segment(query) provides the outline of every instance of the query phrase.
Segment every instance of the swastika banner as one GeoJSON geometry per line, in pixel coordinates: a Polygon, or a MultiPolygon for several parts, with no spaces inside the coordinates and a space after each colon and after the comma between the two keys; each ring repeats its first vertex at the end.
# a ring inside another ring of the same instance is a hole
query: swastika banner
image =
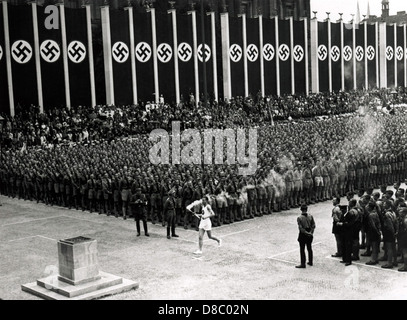
{"type": "Polygon", "coordinates": [[[195,90],[194,66],[193,49],[193,34],[192,19],[191,15],[177,14],[177,23],[178,53],[179,79],[181,100],[188,101],[190,94],[194,94],[195,90]]]}
{"type": "Polygon", "coordinates": [[[47,29],[44,22],[49,15],[50,14],[45,14],[45,6],[37,6],[38,24],[39,35],[40,55],[43,100],[44,104],[44,110],[62,107],[66,105],[65,92],[63,60],[62,47],[61,28],[57,29],[47,29]]]}
{"type": "Polygon", "coordinates": [[[355,30],[356,42],[354,56],[355,54],[356,72],[356,83],[357,89],[365,89],[365,50],[365,27],[364,23],[355,25],[355,30]]]}
{"type": "Polygon", "coordinates": [[[280,91],[281,95],[287,94],[291,93],[291,52],[290,46],[291,48],[290,37],[290,20],[279,20],[279,48],[277,49],[279,61],[280,69],[280,91]]]}
{"type": "Polygon", "coordinates": [[[230,43],[229,53],[229,57],[231,62],[231,75],[232,97],[240,96],[244,97],[245,93],[244,86],[244,68],[243,47],[242,18],[229,17],[230,43]]]}
{"type": "Polygon", "coordinates": [[[154,93],[155,89],[154,82],[153,55],[152,54],[152,35],[151,12],[135,13],[134,14],[134,32],[136,48],[135,47],[136,63],[137,87],[138,99],[144,102],[149,101],[155,101],[154,93]]]}
{"type": "Polygon", "coordinates": [[[404,75],[405,67],[405,47],[404,30],[404,26],[397,26],[397,43],[396,47],[395,56],[397,60],[397,85],[398,87],[403,86],[404,88],[405,84],[405,79],[404,75]]]}
{"type": "Polygon", "coordinates": [[[305,43],[305,36],[306,38],[304,22],[302,21],[293,21],[294,33],[294,38],[293,51],[295,79],[295,93],[306,93],[306,65],[305,60],[306,62],[305,51],[306,50],[305,43]]]}
{"type": "Polygon", "coordinates": [[[2,3],[0,3],[0,113],[4,113],[9,114],[10,109],[9,104],[8,82],[7,75],[7,68],[5,52],[4,26],[3,19],[3,14],[2,3]]]}
{"type": "Polygon", "coordinates": [[[344,63],[345,90],[351,90],[354,88],[354,84],[353,77],[354,79],[353,66],[353,33],[352,24],[345,24],[343,29],[344,41],[343,45],[342,52],[344,63]]]}
{"type": "Polygon", "coordinates": [[[341,82],[342,77],[341,56],[341,49],[342,45],[341,40],[341,23],[331,23],[331,48],[330,52],[329,59],[331,59],[332,73],[332,90],[337,91],[341,90],[342,86],[342,80],[341,82]]]}
{"type": "Polygon", "coordinates": [[[254,98],[261,89],[260,76],[260,66],[261,52],[259,48],[259,19],[255,18],[247,18],[246,23],[247,29],[247,45],[246,52],[248,67],[248,74],[249,92],[254,98]]]}
{"type": "Polygon", "coordinates": [[[213,54],[211,47],[212,46],[211,23],[211,17],[205,14],[204,19],[205,45],[203,45],[203,36],[201,27],[201,15],[197,13],[197,34],[198,48],[197,48],[199,76],[199,86],[202,96],[204,91],[204,77],[203,79],[204,56],[205,54],[206,78],[208,96],[212,98],[214,97],[213,82],[213,68],[212,64],[214,59],[213,54]]]}
{"type": "Polygon", "coordinates": [[[265,95],[276,95],[276,53],[275,46],[276,42],[275,35],[275,19],[269,19],[265,17],[263,19],[263,46],[261,56],[264,62],[264,71],[265,95]]]}
{"type": "Polygon", "coordinates": [[[175,54],[173,51],[172,20],[171,15],[164,13],[157,13],[156,16],[157,40],[157,52],[159,80],[160,95],[162,94],[166,102],[175,102],[175,93],[174,70],[174,58],[175,54]]]}
{"type": "Polygon", "coordinates": [[[393,25],[387,25],[386,28],[386,36],[387,40],[386,45],[385,52],[387,68],[387,87],[394,87],[395,85],[395,67],[394,63],[395,59],[395,44],[394,40],[395,34],[395,30],[393,25]]]}
{"type": "MultiPolygon", "coordinates": [[[[92,101],[91,95],[90,72],[89,54],[87,30],[86,8],[74,9],[65,8],[66,25],[67,47],[70,95],[71,104],[74,108],[80,105],[90,106],[92,101]]],[[[100,88],[105,88],[101,84],[100,88]]],[[[100,96],[104,96],[104,94],[100,94],[100,96]]]]}
{"type": "Polygon", "coordinates": [[[32,6],[26,5],[8,5],[9,23],[9,28],[11,51],[11,59],[13,79],[14,99],[16,107],[16,111],[18,111],[18,104],[23,108],[29,107],[32,104],[38,105],[38,96],[34,47],[34,36],[33,27],[32,6]]]}
{"type": "Polygon", "coordinates": [[[376,24],[367,24],[367,37],[366,52],[368,72],[368,82],[369,88],[377,87],[377,66],[378,52],[376,52],[377,45],[376,40],[376,35],[378,32],[376,24]]]}
{"type": "Polygon", "coordinates": [[[327,22],[318,22],[318,46],[317,48],[318,64],[319,92],[325,92],[329,91],[329,67],[328,58],[329,54],[328,49],[328,33],[327,22]]]}
{"type": "Polygon", "coordinates": [[[132,103],[132,85],[131,70],[129,24],[129,15],[128,11],[118,10],[112,10],[111,8],[110,13],[111,39],[112,49],[112,55],[114,87],[115,104],[118,106],[121,105],[127,105],[132,103]]]}

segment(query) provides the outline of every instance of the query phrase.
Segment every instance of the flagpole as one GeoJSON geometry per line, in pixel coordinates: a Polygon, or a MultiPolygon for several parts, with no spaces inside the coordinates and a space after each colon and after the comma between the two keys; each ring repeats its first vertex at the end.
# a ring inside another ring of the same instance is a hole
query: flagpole
{"type": "Polygon", "coordinates": [[[260,52],[259,56],[260,62],[260,79],[261,91],[262,97],[265,97],[265,87],[264,74],[265,76],[264,69],[264,61],[263,57],[261,53],[263,48],[264,43],[263,38],[263,15],[261,14],[260,13],[258,17],[259,21],[259,44],[260,52]]]}
{"type": "Polygon", "coordinates": [[[114,105],[114,87],[113,72],[113,68],[111,42],[110,18],[109,11],[109,6],[107,5],[101,7],[101,21],[102,25],[103,47],[104,58],[105,74],[106,96],[106,105],[114,105]]]}
{"type": "Polygon", "coordinates": [[[71,108],[70,90],[69,77],[68,59],[67,52],[67,44],[66,27],[65,12],[65,8],[63,3],[59,3],[60,11],[61,28],[62,48],[63,65],[64,71],[64,78],[65,90],[66,106],[69,111],[71,108]]]}
{"type": "Polygon", "coordinates": [[[7,69],[8,90],[9,96],[10,114],[13,118],[15,114],[14,101],[14,97],[13,82],[11,62],[10,49],[9,23],[8,12],[8,5],[7,1],[2,1],[3,13],[4,36],[5,40],[5,53],[7,69]]]}
{"type": "Polygon", "coordinates": [[[202,49],[203,71],[203,89],[204,93],[203,104],[206,108],[207,102],[207,80],[206,59],[206,48],[205,29],[205,25],[204,4],[204,0],[200,0],[201,10],[201,31],[202,49]]]}
{"type": "Polygon", "coordinates": [[[279,62],[280,58],[279,55],[279,29],[278,16],[275,16],[275,38],[276,58],[276,86],[277,96],[280,96],[280,91],[281,93],[280,86],[280,66],[279,62]]]}
{"type": "Polygon", "coordinates": [[[91,15],[91,5],[87,4],[84,6],[86,10],[87,32],[88,49],[89,55],[89,70],[90,78],[91,100],[91,105],[92,107],[96,106],[96,92],[94,67],[93,48],[92,36],[91,15]]]}
{"type": "Polygon", "coordinates": [[[211,23],[212,43],[212,53],[213,73],[213,79],[214,97],[215,101],[218,101],[219,97],[218,96],[218,84],[217,65],[217,61],[216,40],[216,34],[215,13],[216,12],[212,11],[208,14],[211,16],[211,23]]]}
{"type": "Polygon", "coordinates": [[[132,85],[133,105],[137,105],[138,101],[137,82],[136,72],[135,49],[134,26],[134,24],[133,7],[129,6],[124,9],[128,11],[129,17],[129,31],[130,51],[131,71],[132,85]]]}
{"type": "MultiPolygon", "coordinates": [[[[176,9],[172,7],[171,9],[166,12],[171,15],[172,21],[173,45],[174,57],[174,70],[175,92],[175,97],[177,106],[180,102],[180,88],[179,79],[178,48],[177,27],[177,22],[176,9]]],[[[171,6],[173,6],[173,2],[170,2],[171,6]]]]}
{"type": "Polygon", "coordinates": [[[35,59],[36,67],[37,85],[38,101],[38,105],[40,109],[40,113],[44,112],[43,98],[42,85],[41,64],[40,55],[39,40],[38,21],[37,6],[36,1],[31,1],[33,2],[30,2],[32,9],[33,28],[34,38],[34,43],[35,59]]]}

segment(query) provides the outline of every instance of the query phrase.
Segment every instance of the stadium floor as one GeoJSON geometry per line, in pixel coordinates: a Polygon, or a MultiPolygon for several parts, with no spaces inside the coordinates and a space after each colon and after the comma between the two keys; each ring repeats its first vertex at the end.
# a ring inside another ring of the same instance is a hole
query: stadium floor
{"type": "Polygon", "coordinates": [[[299,247],[297,241],[298,230],[296,222],[299,208],[212,229],[214,235],[223,239],[223,246],[218,248],[216,242],[205,238],[202,258],[192,254],[197,249],[198,235],[196,231],[176,228],[180,238],[167,240],[165,227],[148,223],[150,237],[136,237],[135,223],[132,219],[125,220],[111,216],[47,206],[26,201],[0,197],[3,205],[0,209],[0,298],[7,300],[37,300],[38,298],[21,290],[21,285],[32,282],[57,270],[57,240],[81,235],[97,239],[98,245],[100,270],[137,281],[140,289],[104,298],[124,300],[188,300],[203,299],[260,300],[289,299],[296,300],[313,299],[326,300],[407,299],[407,273],[398,272],[396,268],[390,270],[364,264],[369,257],[363,257],[351,266],[346,267],[330,255],[336,252],[334,237],[331,232],[331,201],[310,206],[309,212],[314,215],[316,223],[314,242],[314,266],[298,270],[294,266],[299,264],[299,247]]]}

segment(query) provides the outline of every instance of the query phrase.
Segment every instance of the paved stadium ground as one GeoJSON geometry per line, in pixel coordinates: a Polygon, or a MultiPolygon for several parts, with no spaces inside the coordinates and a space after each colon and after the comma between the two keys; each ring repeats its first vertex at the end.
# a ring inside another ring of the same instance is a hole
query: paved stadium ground
{"type": "Polygon", "coordinates": [[[314,239],[314,266],[303,269],[294,268],[299,262],[296,218],[299,213],[297,209],[214,228],[213,234],[223,239],[223,246],[219,249],[216,242],[205,238],[203,255],[200,259],[192,254],[197,248],[198,232],[176,228],[180,238],[168,240],[163,226],[148,224],[151,237],[136,237],[134,221],[86,212],[46,206],[26,201],[0,197],[3,205],[0,209],[0,298],[10,300],[34,300],[38,298],[21,290],[21,285],[28,283],[57,271],[57,240],[81,235],[96,239],[98,243],[100,270],[139,282],[139,289],[103,299],[171,300],[196,299],[268,300],[273,299],[407,299],[407,273],[384,269],[379,266],[366,266],[367,257],[349,267],[345,267],[335,258],[330,258],[335,251],[335,242],[331,230],[331,211],[332,205],[330,201],[310,206],[309,212],[314,215],[317,226],[314,239]]]}

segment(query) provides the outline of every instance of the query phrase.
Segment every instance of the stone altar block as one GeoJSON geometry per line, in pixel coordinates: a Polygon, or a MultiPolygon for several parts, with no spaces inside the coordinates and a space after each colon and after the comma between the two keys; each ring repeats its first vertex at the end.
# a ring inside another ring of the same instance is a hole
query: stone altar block
{"type": "Polygon", "coordinates": [[[100,271],[98,263],[97,241],[89,238],[80,236],[74,238],[59,240],[57,244],[58,248],[59,274],[49,276],[28,284],[22,285],[22,290],[48,300],[81,300],[94,299],[138,288],[138,283],[133,281],[100,271]]]}
{"type": "Polygon", "coordinates": [[[93,281],[100,279],[98,261],[98,257],[97,244],[96,240],[84,237],[77,237],[75,238],[62,240],[58,241],[59,278],[59,280],[75,285],[81,284],[86,282],[93,281]]]}

